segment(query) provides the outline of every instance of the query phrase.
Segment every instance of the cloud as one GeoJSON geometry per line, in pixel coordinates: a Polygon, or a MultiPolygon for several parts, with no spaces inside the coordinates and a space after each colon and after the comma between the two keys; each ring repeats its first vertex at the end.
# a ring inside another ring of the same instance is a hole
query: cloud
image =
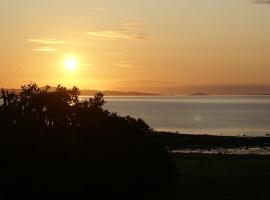
{"type": "Polygon", "coordinates": [[[36,47],[32,47],[31,51],[39,52],[52,53],[57,51],[57,48],[54,46],[58,46],[66,43],[65,41],[51,38],[28,38],[27,41],[36,45],[36,47]]]}
{"type": "Polygon", "coordinates": [[[254,0],[254,3],[261,4],[270,4],[270,0],[254,0]]]}
{"type": "Polygon", "coordinates": [[[94,39],[111,39],[113,40],[120,39],[139,40],[147,40],[147,36],[146,34],[136,33],[132,33],[125,31],[99,31],[97,32],[87,32],[86,34],[90,37],[94,39]]]}
{"type": "Polygon", "coordinates": [[[126,54],[123,52],[106,52],[103,54],[111,56],[122,56],[126,54]]]}
{"type": "Polygon", "coordinates": [[[32,51],[39,52],[46,52],[51,53],[56,51],[56,48],[52,47],[39,47],[37,48],[33,48],[32,51]]]}
{"type": "Polygon", "coordinates": [[[92,67],[93,65],[94,64],[87,63],[83,63],[82,66],[87,67],[92,67]]]}
{"type": "Polygon", "coordinates": [[[117,63],[113,65],[120,68],[122,68],[137,69],[138,69],[142,68],[140,66],[136,66],[126,62],[119,62],[121,63],[117,63]]]}
{"type": "Polygon", "coordinates": [[[123,81],[117,81],[117,83],[130,83],[137,84],[135,83],[140,84],[167,84],[176,83],[175,81],[171,81],[155,80],[127,80],[123,81]]]}
{"type": "Polygon", "coordinates": [[[55,39],[47,38],[31,38],[26,40],[29,42],[43,44],[50,45],[54,44],[53,45],[63,44],[67,43],[64,41],[55,39]]]}
{"type": "Polygon", "coordinates": [[[145,34],[133,34],[135,35],[130,35],[129,34],[128,39],[141,40],[147,40],[147,35],[145,34]]]}
{"type": "Polygon", "coordinates": [[[117,40],[121,39],[132,40],[146,40],[148,39],[148,35],[144,33],[143,32],[144,27],[146,27],[145,24],[141,23],[125,23],[121,25],[121,29],[119,30],[114,30],[96,31],[86,32],[86,33],[90,38],[95,39],[104,39],[117,40]]]}
{"type": "Polygon", "coordinates": [[[96,11],[101,12],[106,11],[104,9],[99,7],[92,8],[93,11],[96,11]]]}
{"type": "Polygon", "coordinates": [[[133,22],[129,22],[131,23],[124,23],[121,25],[122,29],[127,30],[134,30],[132,31],[136,30],[135,31],[141,30],[146,28],[146,25],[143,23],[133,22]]]}

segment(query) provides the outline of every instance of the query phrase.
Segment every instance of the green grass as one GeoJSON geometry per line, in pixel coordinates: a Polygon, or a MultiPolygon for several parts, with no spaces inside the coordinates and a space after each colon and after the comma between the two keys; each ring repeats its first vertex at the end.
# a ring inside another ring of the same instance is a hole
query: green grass
{"type": "Polygon", "coordinates": [[[180,184],[177,192],[178,199],[212,199],[223,200],[239,199],[270,200],[270,157],[264,156],[246,156],[224,155],[213,155],[191,154],[173,154],[173,158],[175,161],[180,177],[180,184]]]}

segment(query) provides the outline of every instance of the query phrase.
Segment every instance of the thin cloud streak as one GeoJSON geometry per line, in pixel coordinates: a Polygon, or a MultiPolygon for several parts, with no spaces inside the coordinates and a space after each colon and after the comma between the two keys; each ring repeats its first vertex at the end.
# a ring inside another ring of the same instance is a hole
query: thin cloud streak
{"type": "Polygon", "coordinates": [[[104,9],[99,7],[92,8],[93,11],[96,11],[101,12],[106,11],[104,9]]]}
{"type": "Polygon", "coordinates": [[[136,66],[126,62],[119,62],[121,63],[112,64],[115,66],[120,68],[135,69],[140,69],[141,67],[140,66],[136,66]]]}
{"type": "Polygon", "coordinates": [[[82,66],[86,67],[90,67],[94,65],[93,64],[87,63],[83,63],[82,66]]]}
{"type": "Polygon", "coordinates": [[[64,44],[67,42],[60,40],[48,38],[31,38],[26,40],[29,42],[43,44],[49,45],[53,44],[55,45],[60,44],[64,44]]]}
{"type": "Polygon", "coordinates": [[[123,23],[120,30],[110,30],[94,31],[86,32],[86,33],[90,38],[95,39],[120,40],[118,39],[135,40],[146,40],[148,39],[148,35],[144,33],[143,29],[147,26],[146,25],[142,23],[123,23]]]}
{"type": "Polygon", "coordinates": [[[135,84],[133,83],[146,84],[166,84],[166,83],[170,84],[174,84],[178,83],[175,81],[171,81],[155,80],[124,80],[122,81],[118,81],[115,83],[131,83],[135,84]]]}
{"type": "Polygon", "coordinates": [[[146,27],[146,24],[142,23],[135,22],[132,22],[128,23],[124,23],[121,25],[122,29],[127,30],[137,31],[143,29],[147,28],[146,27]]]}
{"type": "Polygon", "coordinates": [[[120,39],[137,40],[147,40],[147,35],[145,34],[135,34],[129,33],[126,31],[99,31],[97,32],[86,32],[86,33],[90,38],[97,39],[110,39],[115,40],[120,39]]]}
{"type": "Polygon", "coordinates": [[[39,52],[46,52],[50,53],[51,52],[55,52],[57,49],[53,47],[40,47],[32,49],[32,51],[39,52]]]}
{"type": "Polygon", "coordinates": [[[126,54],[123,52],[105,52],[104,55],[115,56],[122,56],[126,54]]]}
{"type": "Polygon", "coordinates": [[[254,0],[254,3],[261,4],[270,4],[270,0],[254,0]]]}

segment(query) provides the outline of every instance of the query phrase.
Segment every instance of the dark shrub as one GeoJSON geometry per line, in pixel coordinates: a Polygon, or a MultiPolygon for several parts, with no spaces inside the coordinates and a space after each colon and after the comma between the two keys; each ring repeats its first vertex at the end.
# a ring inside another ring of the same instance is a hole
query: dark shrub
{"type": "Polygon", "coordinates": [[[57,196],[61,198],[72,197],[78,199],[95,195],[113,197],[124,197],[128,199],[137,198],[155,198],[167,195],[176,183],[176,174],[171,160],[167,152],[150,139],[151,129],[142,119],[135,119],[128,116],[122,117],[103,109],[105,102],[102,94],[98,93],[94,97],[84,101],[79,100],[80,91],[75,87],[69,90],[59,85],[54,89],[49,87],[39,88],[35,83],[23,86],[20,94],[10,94],[3,89],[1,97],[4,103],[0,106],[1,156],[3,164],[1,168],[1,189],[4,195],[14,198],[34,197],[38,199],[47,199],[57,196]]]}

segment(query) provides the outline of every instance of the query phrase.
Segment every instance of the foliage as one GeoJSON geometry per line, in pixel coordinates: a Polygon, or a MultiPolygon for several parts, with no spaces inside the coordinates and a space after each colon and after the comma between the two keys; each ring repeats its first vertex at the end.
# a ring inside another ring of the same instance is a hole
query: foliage
{"type": "Polygon", "coordinates": [[[118,113],[111,113],[108,111],[103,109],[105,102],[104,97],[102,93],[98,93],[92,98],[85,100],[80,100],[80,91],[76,86],[71,89],[68,89],[60,85],[53,89],[49,86],[40,89],[34,82],[21,87],[21,92],[18,94],[10,93],[6,90],[2,89],[1,99],[3,100],[3,105],[0,106],[0,127],[22,127],[31,125],[32,127],[41,128],[73,128],[77,127],[90,128],[100,128],[99,126],[106,127],[106,123],[110,123],[111,125],[120,123],[125,126],[129,126],[136,129],[146,132],[151,131],[150,127],[141,119],[134,119],[130,117],[121,117],[116,114],[118,113]]]}
{"type": "Polygon", "coordinates": [[[55,88],[48,87],[40,88],[34,83],[22,86],[20,94],[10,93],[2,88],[1,95],[2,104],[0,108],[0,137],[1,147],[0,156],[3,164],[0,168],[0,196],[6,196],[11,199],[35,197],[41,199],[49,199],[56,196],[60,199],[68,198],[81,199],[86,197],[90,199],[95,195],[99,195],[99,199],[107,195],[107,198],[120,197],[127,199],[141,199],[145,197],[149,199],[166,195],[175,185],[177,176],[171,159],[167,151],[151,139],[152,129],[141,119],[135,119],[129,116],[122,117],[103,108],[105,101],[102,93],[98,93],[92,98],[85,100],[80,99],[80,90],[75,87],[68,89],[59,85],[55,88]]]}

